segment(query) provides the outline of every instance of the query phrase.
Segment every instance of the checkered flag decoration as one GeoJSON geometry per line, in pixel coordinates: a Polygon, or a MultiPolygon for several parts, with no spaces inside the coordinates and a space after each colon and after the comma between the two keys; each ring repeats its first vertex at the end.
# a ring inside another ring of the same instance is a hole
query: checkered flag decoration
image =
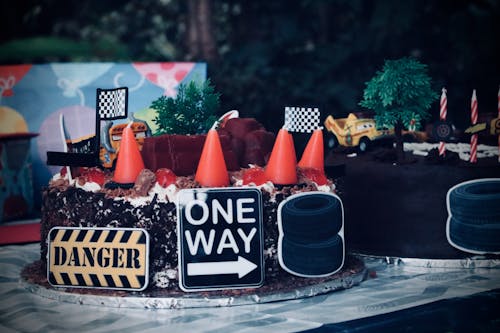
{"type": "Polygon", "coordinates": [[[128,109],[128,87],[123,88],[109,89],[97,89],[97,111],[100,119],[111,119],[126,118],[128,109]]]}
{"type": "Polygon", "coordinates": [[[290,107],[285,107],[285,114],[284,127],[287,131],[292,132],[312,133],[315,130],[320,128],[320,113],[318,108],[291,107],[290,107]]]}

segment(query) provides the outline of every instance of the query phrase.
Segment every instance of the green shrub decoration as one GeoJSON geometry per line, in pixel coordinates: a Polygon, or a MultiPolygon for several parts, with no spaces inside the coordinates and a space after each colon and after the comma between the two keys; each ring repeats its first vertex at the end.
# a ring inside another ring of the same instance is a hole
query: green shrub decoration
{"type": "Polygon", "coordinates": [[[219,107],[219,100],[220,94],[215,92],[214,88],[209,79],[201,83],[197,83],[192,81],[187,84],[180,84],[176,98],[163,96],[152,102],[150,108],[157,110],[157,115],[153,120],[158,125],[158,129],[154,135],[169,134],[198,134],[207,133],[217,119],[216,112],[219,107]]]}
{"type": "Polygon", "coordinates": [[[359,104],[364,107],[373,110],[375,114],[375,120],[378,127],[394,127],[395,135],[395,146],[398,161],[402,161],[405,158],[403,146],[402,131],[405,128],[409,128],[412,123],[415,128],[420,128],[422,120],[430,118],[428,110],[436,99],[438,95],[434,92],[431,86],[431,79],[428,74],[427,66],[414,59],[409,57],[392,60],[386,60],[382,70],[376,72],[375,76],[371,80],[366,83],[366,87],[363,95],[363,99],[359,104]]]}
{"type": "Polygon", "coordinates": [[[430,115],[427,110],[431,107],[431,104],[437,99],[437,95],[431,87],[431,79],[428,75],[427,70],[427,66],[412,58],[407,57],[395,60],[386,60],[382,70],[377,72],[375,76],[367,83],[364,91],[363,100],[358,104],[374,111],[377,124],[381,127],[404,127],[408,128],[412,120],[416,123],[416,127],[419,128],[422,120],[428,119],[430,115]]]}

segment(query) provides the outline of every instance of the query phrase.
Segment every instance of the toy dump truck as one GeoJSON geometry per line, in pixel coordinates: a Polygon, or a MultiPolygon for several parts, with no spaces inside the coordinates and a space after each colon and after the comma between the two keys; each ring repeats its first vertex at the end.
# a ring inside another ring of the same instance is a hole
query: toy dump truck
{"type": "Polygon", "coordinates": [[[343,118],[335,119],[330,115],[326,118],[324,123],[326,131],[325,132],[325,148],[332,149],[339,145],[347,147],[357,147],[361,152],[365,152],[369,147],[373,141],[388,137],[393,135],[393,130],[385,129],[378,129],[376,126],[375,120],[371,118],[358,118],[355,114],[350,113],[347,118],[343,118]]]}

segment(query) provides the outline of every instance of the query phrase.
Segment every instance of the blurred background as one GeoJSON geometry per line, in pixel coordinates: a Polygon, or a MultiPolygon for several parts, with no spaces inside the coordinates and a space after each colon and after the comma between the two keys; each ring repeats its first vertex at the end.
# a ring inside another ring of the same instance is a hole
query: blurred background
{"type": "MultiPolygon", "coordinates": [[[[411,56],[428,65],[433,87],[438,95],[444,85],[448,91],[448,119],[459,126],[468,126],[470,115],[470,101],[473,89],[477,89],[479,113],[497,113],[497,94],[500,82],[500,0],[408,0],[404,1],[328,0],[275,0],[271,1],[219,0],[82,0],[76,1],[44,0],[39,1],[19,0],[0,2],[0,64],[96,61],[131,62],[197,61],[208,63],[208,76],[221,96],[221,113],[237,108],[242,115],[255,117],[272,131],[282,126],[284,106],[318,106],[323,113],[340,117],[354,111],[364,111],[359,105],[366,84],[383,65],[384,60],[411,56]]],[[[439,100],[431,110],[434,121],[439,116],[439,100]]]]}

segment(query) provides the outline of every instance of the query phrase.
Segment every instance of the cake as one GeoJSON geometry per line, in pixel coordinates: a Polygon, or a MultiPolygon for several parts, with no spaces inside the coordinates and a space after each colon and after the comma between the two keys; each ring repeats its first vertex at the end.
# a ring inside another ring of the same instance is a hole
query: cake
{"type": "MultiPolygon", "coordinates": [[[[46,264],[47,250],[47,237],[51,229],[56,226],[73,227],[107,227],[144,228],[150,235],[150,247],[149,288],[179,291],[177,266],[178,262],[176,220],[176,195],[180,189],[201,187],[192,176],[175,176],[174,182],[163,187],[168,182],[162,174],[169,171],[162,169],[154,173],[146,168],[132,189],[107,189],[98,182],[111,180],[111,174],[94,169],[88,169],[73,181],[69,181],[67,175],[56,174],[43,194],[41,237],[41,259],[46,264]]],[[[288,273],[281,269],[278,260],[277,252],[278,230],[276,217],[278,205],[286,198],[296,193],[315,191],[333,192],[335,187],[330,180],[327,184],[320,186],[301,173],[298,184],[290,186],[275,186],[270,181],[258,186],[262,193],[264,230],[265,278],[265,283],[275,283],[283,279],[288,273]]],[[[255,168],[231,172],[231,187],[255,186],[246,183],[245,176],[259,170],[255,168]]]]}
{"type": "MultiPolygon", "coordinates": [[[[263,282],[256,287],[270,291],[289,290],[355,273],[363,271],[363,263],[352,257],[345,260],[345,247],[343,241],[343,219],[342,215],[330,234],[335,240],[335,248],[329,251],[338,257],[335,265],[314,266],[313,275],[301,274],[282,267],[280,263],[278,215],[280,205],[296,194],[331,195],[328,205],[334,200],[340,201],[334,194],[336,190],[334,180],[327,178],[323,170],[311,166],[307,159],[313,158],[323,166],[322,142],[316,142],[321,148],[321,156],[312,156],[318,153],[303,154],[303,160],[297,163],[291,135],[283,129],[279,132],[274,146],[268,144],[270,135],[252,121],[242,119],[231,123],[218,133],[212,129],[203,140],[198,137],[163,135],[145,141],[141,157],[146,162],[133,182],[124,187],[116,183],[123,153],[119,153],[115,171],[96,168],[80,168],[69,175],[65,166],[51,179],[42,196],[41,245],[41,256],[38,270],[47,273],[50,234],[54,228],[121,228],[145,230],[149,236],[149,270],[146,295],[181,295],[186,290],[179,284],[180,266],[178,219],[179,212],[178,197],[182,191],[207,188],[212,191],[219,189],[254,189],[260,193],[262,213],[263,282]],[[206,147],[214,144],[219,149],[210,150],[210,162],[205,168],[209,170],[209,174],[200,176],[200,170],[204,160],[206,147]],[[198,170],[184,162],[193,160],[192,156],[181,159],[174,155],[179,151],[186,156],[191,151],[198,155],[198,170]],[[217,169],[223,169],[222,175],[227,177],[227,181],[215,182],[217,169]],[[223,160],[228,160],[228,153],[236,156],[227,171],[223,160]],[[231,135],[231,128],[235,128],[240,137],[231,135]],[[197,149],[200,141],[204,142],[203,149],[197,149]],[[266,168],[258,165],[267,162],[266,168]]],[[[225,293],[234,294],[246,293],[248,288],[243,286],[244,291],[236,291],[231,288],[223,288],[225,293]]],[[[306,273],[310,266],[303,254],[300,259],[306,261],[300,268],[306,273]]],[[[296,237],[293,244],[295,248],[308,245],[301,243],[300,237],[296,237]]],[[[332,249],[330,238],[323,235],[321,241],[332,249]]],[[[321,130],[311,136],[317,141],[321,136],[321,130]]],[[[128,134],[124,132],[121,145],[126,144],[128,134]]],[[[289,266],[293,265],[293,256],[286,256],[289,266]]],[[[319,207],[316,203],[311,203],[312,211],[319,207]]],[[[126,163],[128,169],[135,163],[126,163]]],[[[312,225],[315,221],[303,221],[312,225]]],[[[290,226],[286,232],[294,232],[290,226]]],[[[338,214],[340,203],[336,202],[338,214]]],[[[322,260],[326,260],[328,256],[322,255],[322,260]]],[[[329,223],[324,217],[322,223],[329,223]]]]}
{"type": "MultiPolygon", "coordinates": [[[[437,143],[409,143],[405,144],[407,162],[402,164],[394,163],[393,149],[381,146],[372,147],[370,151],[352,156],[348,150],[341,148],[327,155],[326,162],[343,164],[346,171],[342,179],[343,190],[342,195],[346,219],[346,243],[351,252],[360,254],[404,258],[439,259],[462,259],[474,256],[473,252],[459,249],[451,245],[446,236],[446,226],[449,215],[447,208],[447,194],[452,187],[469,181],[484,179],[500,179],[500,168],[497,155],[480,156],[477,163],[470,163],[467,158],[469,154],[459,152],[468,150],[469,143],[447,144],[446,158],[438,157],[437,143]]],[[[493,146],[480,146],[494,151],[499,148],[493,146]]],[[[500,201],[500,194],[497,188],[496,196],[500,201]]],[[[500,242],[496,241],[497,252],[500,247],[500,242]]],[[[497,214],[497,226],[500,221],[497,214]]]]}

